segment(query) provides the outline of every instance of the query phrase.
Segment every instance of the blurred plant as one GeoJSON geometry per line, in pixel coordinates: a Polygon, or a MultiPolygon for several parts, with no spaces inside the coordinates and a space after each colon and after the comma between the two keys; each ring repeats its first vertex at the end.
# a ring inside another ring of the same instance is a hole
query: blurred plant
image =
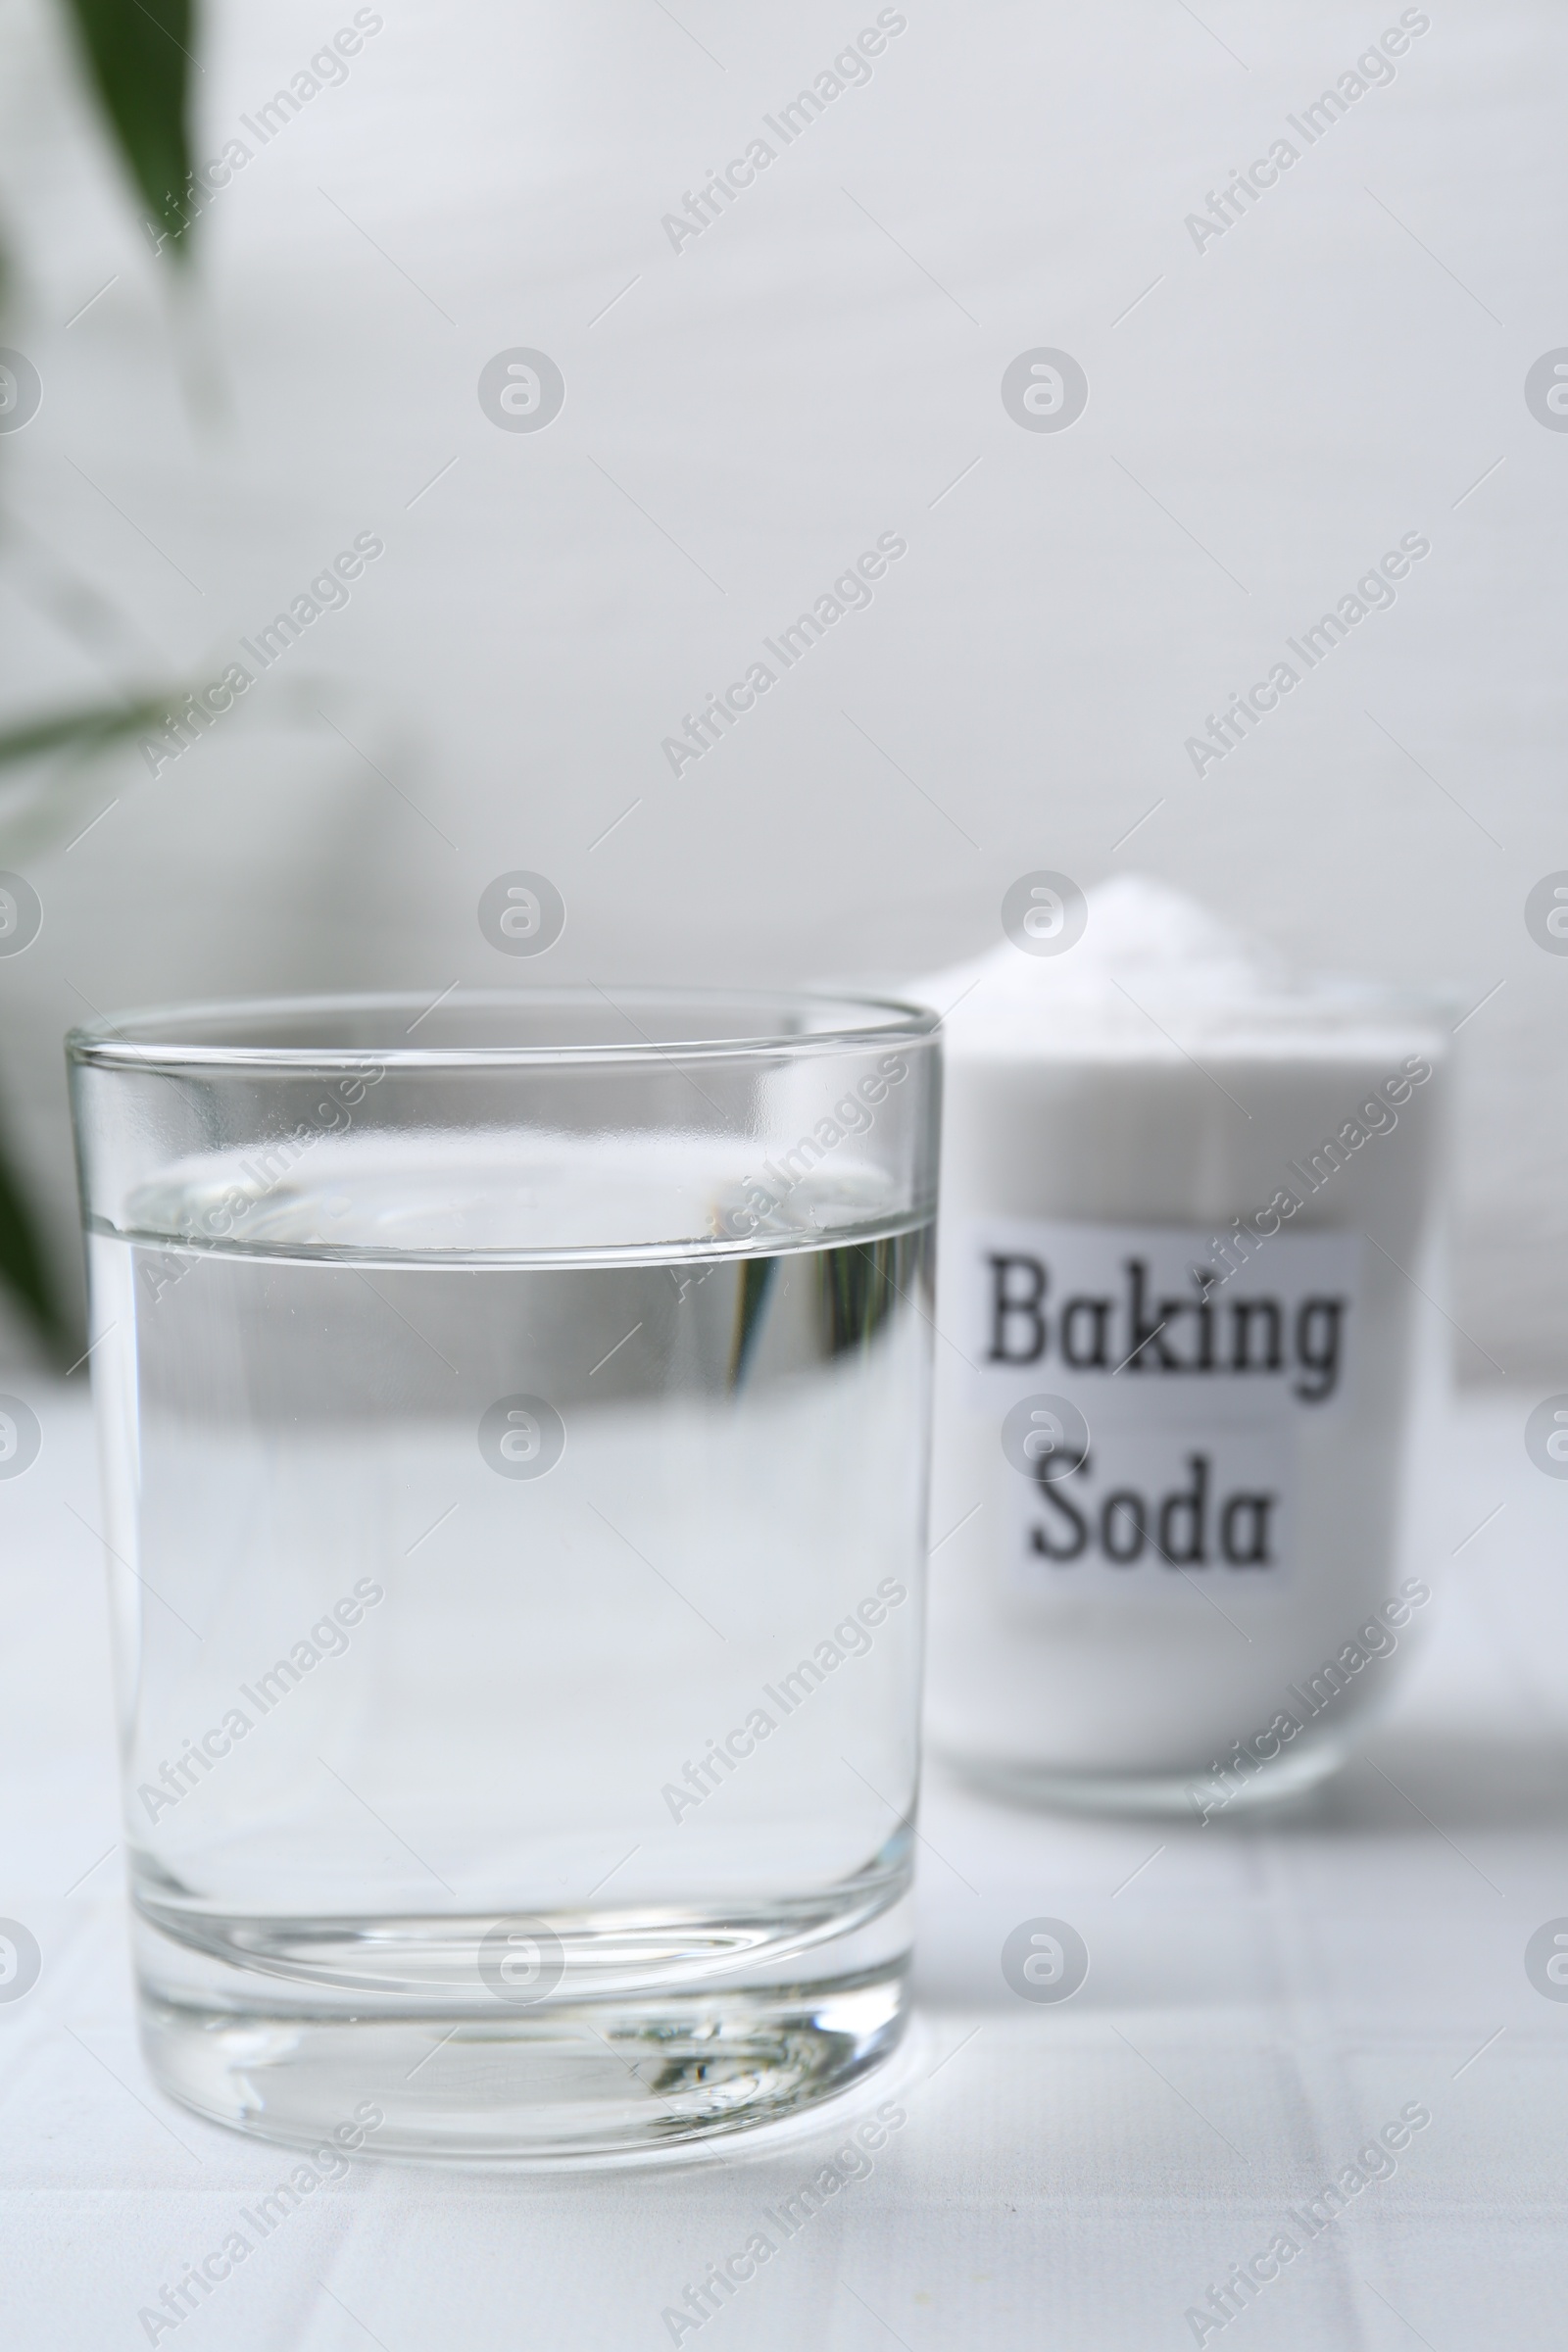
{"type": "Polygon", "coordinates": [[[168,226],[168,249],[178,262],[189,258],[185,232],[189,219],[182,199],[191,175],[188,128],[188,68],[194,63],[190,47],[195,31],[193,0],[63,0],[77,31],[87,71],[106,114],[122,159],[152,214],[168,226]]]}
{"type": "MultiPolygon", "coordinates": [[[[189,263],[191,160],[187,119],[196,0],[62,0],[85,74],[101,107],[113,146],[150,218],[164,227],[157,248],[177,270],[189,263]]],[[[62,709],[0,727],[0,844],[10,844],[22,829],[34,846],[64,830],[74,810],[70,786],[93,758],[160,719],[167,698],[138,698],[62,709]],[[18,813],[13,771],[53,760],[18,813]]],[[[59,1354],[74,1342],[68,1311],[38,1237],[36,1223],[0,1138],[0,1286],[25,1310],[52,1352],[59,1354]]],[[[102,603],[76,586],[74,604],[89,617],[102,603]]]]}

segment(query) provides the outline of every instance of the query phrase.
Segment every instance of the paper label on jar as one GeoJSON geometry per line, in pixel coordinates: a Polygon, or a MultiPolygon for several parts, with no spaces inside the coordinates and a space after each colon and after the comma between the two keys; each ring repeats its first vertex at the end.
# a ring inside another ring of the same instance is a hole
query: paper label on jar
{"type": "Polygon", "coordinates": [[[1225,1590],[1272,1590],[1290,1575],[1297,1494],[1303,1475],[1333,1475],[1315,1432],[1331,1432],[1352,1403],[1360,1300],[1360,1235],[1344,1232],[1217,1237],[1211,1229],[1009,1220],[975,1221],[956,1237],[959,1330],[970,1407],[994,1423],[1005,1464],[1001,1490],[1006,1580],[1014,1590],[1103,1594],[1195,1583],[1222,1601],[1225,1590]]]}

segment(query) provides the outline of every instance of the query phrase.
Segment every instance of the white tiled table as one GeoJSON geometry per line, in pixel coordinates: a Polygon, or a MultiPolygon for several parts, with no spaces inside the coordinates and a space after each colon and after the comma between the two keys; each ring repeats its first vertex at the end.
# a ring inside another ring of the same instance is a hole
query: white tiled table
{"type": "MultiPolygon", "coordinates": [[[[685,2343],[725,2346],[1156,2352],[1196,2340],[1185,2312],[1272,2238],[1407,2103],[1432,2113],[1388,2179],[1370,2186],[1208,2343],[1376,2352],[1560,2349],[1568,2336],[1568,2008],[1532,1990],[1522,1964],[1528,1935],[1568,1908],[1568,1491],[1533,1470],[1520,1441],[1532,1394],[1467,1401],[1446,1474],[1452,1568],[1439,1636],[1396,1717],[1310,1815],[1265,1827],[1081,1824],[984,1806],[933,1777],[922,1820],[919,2026],[892,2085],[908,2118],[882,2152],[685,2343]],[[1094,1954],[1089,1983],[1068,2006],[1028,2008],[1003,1983],[998,1952],[1010,1927],[1043,1913],[1072,1920],[1094,1954]]],[[[222,2238],[291,2160],[198,2122],[154,2090],[136,2054],[123,1933],[105,1633],[86,1399],[34,1387],[46,1449],[24,1478],[0,1485],[0,1762],[4,1778],[0,1913],[28,1924],[45,1954],[39,1984],[0,2014],[0,2340],[22,2352],[116,2352],[150,2340],[137,2311],[222,2238]]],[[[672,2341],[662,2314],[821,2163],[843,2127],[775,2154],[644,2174],[515,2180],[361,2167],[294,2211],[211,2298],[157,2341],[225,2352],[551,2346],[623,2352],[672,2341]]]]}

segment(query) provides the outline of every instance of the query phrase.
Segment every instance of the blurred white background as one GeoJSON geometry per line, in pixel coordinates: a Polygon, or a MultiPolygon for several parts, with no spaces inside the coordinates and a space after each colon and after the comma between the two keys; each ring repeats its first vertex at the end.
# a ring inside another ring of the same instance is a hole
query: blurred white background
{"type": "Polygon", "coordinates": [[[1526,370],[1568,339],[1561,261],[1568,23],[1546,0],[1437,0],[1385,78],[1308,145],[1286,122],[1352,70],[1402,10],[1320,0],[1102,0],[1101,5],[909,6],[873,67],[788,146],[764,127],[879,12],[653,0],[385,1],[347,71],[261,140],[243,127],[356,13],[318,0],[209,7],[200,50],[198,154],[252,150],[201,220],[191,295],[174,301],[47,0],[4,0],[0,201],[14,270],[0,335],[39,371],[39,413],[0,442],[0,582],[7,723],[90,693],[212,679],[361,532],[386,550],[205,739],[154,778],[128,749],[71,782],[74,822],[47,852],[6,850],[44,902],[41,936],[0,966],[0,1096],[63,1260],[76,1261],[59,1037],[89,1009],[258,988],[918,971],[992,942],[1005,886],[1027,868],[1158,873],[1313,967],[1453,982],[1464,1001],[1457,1368],[1536,1381],[1568,1363],[1563,1012],[1568,965],[1526,932],[1526,895],[1568,861],[1561,627],[1568,440],[1526,407],[1526,370]],[[661,744],[885,532],[909,552],[724,740],[675,777],[661,744]],[[1432,553],[1241,747],[1199,778],[1183,746],[1408,532],[1432,553]],[[481,937],[474,908],[492,876],[521,866],[552,877],[569,913],[549,958],[519,967],[481,937]],[[1003,369],[1033,347],[1065,349],[1088,373],[1088,410],[1064,432],[1021,430],[1001,400],[1003,369]],[[567,390],[547,430],[501,431],[479,405],[480,370],[517,346],[550,354],[567,390]],[[662,219],[760,134],[781,152],[724,216],[674,250],[662,219]],[[1186,218],[1283,136],[1300,157],[1240,220],[1199,248],[1186,218]],[[89,582],[120,615],[84,633],[69,581],[89,582]]]}

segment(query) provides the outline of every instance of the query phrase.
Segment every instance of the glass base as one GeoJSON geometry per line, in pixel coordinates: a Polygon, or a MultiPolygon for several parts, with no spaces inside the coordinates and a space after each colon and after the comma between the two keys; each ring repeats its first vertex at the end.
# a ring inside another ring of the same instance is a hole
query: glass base
{"type": "Polygon", "coordinates": [[[1235,1773],[1226,1784],[1217,1783],[1208,1762],[1190,1771],[1122,1771],[1064,1768],[957,1752],[932,1741],[929,1749],[956,1776],[989,1796],[1043,1809],[1095,1814],[1147,1815],[1210,1823],[1280,1807],[1310,1792],[1339,1771],[1354,1750],[1354,1740],[1348,1737],[1286,1750],[1247,1778],[1235,1773]]]}
{"type": "Polygon", "coordinates": [[[145,1999],[142,2041],[153,2074],[169,2094],[212,2121],[307,2151],[322,2148],[396,2160],[517,2168],[639,2162],[800,2113],[846,2089],[893,2051],[905,2024],[903,1972],[872,1981],[716,1996],[687,1995],[632,2006],[594,2005],[528,2020],[346,2019],[195,2011],[145,1999]]]}
{"type": "Polygon", "coordinates": [[[698,2151],[700,2142],[795,2118],[849,2088],[891,2054],[904,2032],[909,1912],[906,1895],[867,1921],[863,1912],[801,1949],[800,1932],[749,1956],[745,1982],[722,1982],[722,1969],[662,1984],[623,1967],[619,1982],[514,2008],[475,1992],[474,1943],[446,1930],[440,1942],[361,1930],[356,1983],[344,1983],[345,1939],[318,1935],[314,1966],[302,1936],[248,1933],[250,1966],[236,1966],[233,1929],[198,1946],[142,1908],[136,1923],[143,2047],[153,2076],[169,2094],[213,2122],[326,2157],[336,2178],[343,2153],[410,2162],[538,2169],[633,2163],[698,2151]],[[465,1957],[466,1985],[452,1981],[465,1957]]]}

